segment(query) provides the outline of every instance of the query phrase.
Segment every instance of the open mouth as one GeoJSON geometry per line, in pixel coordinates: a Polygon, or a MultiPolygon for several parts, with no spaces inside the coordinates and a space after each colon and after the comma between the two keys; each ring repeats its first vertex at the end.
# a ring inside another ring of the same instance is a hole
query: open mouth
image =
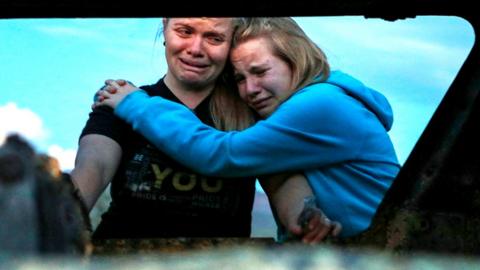
{"type": "Polygon", "coordinates": [[[207,67],[209,66],[207,64],[199,63],[194,61],[190,61],[183,59],[180,58],[180,61],[186,66],[195,69],[203,69],[207,67]]]}

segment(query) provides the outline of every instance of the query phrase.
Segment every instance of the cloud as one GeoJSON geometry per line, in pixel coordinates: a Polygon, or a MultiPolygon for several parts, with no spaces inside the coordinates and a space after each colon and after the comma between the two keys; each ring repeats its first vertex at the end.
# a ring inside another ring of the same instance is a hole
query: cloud
{"type": "Polygon", "coordinates": [[[74,168],[74,163],[77,150],[75,149],[65,149],[60,146],[56,145],[51,145],[48,149],[47,154],[48,152],[48,155],[55,158],[59,161],[60,165],[62,171],[69,171],[74,168]]]}
{"type": "Polygon", "coordinates": [[[10,102],[0,107],[0,117],[1,121],[0,128],[0,143],[2,143],[8,134],[14,133],[18,133],[27,139],[27,140],[36,145],[42,145],[48,136],[49,132],[45,127],[41,118],[34,112],[28,109],[18,107],[16,103],[10,102]]]}
{"type": "MultiPolygon", "coordinates": [[[[0,125],[0,145],[4,142],[5,138],[10,134],[17,133],[29,141],[37,151],[42,152],[42,151],[37,150],[46,144],[46,141],[50,132],[44,125],[41,117],[34,112],[28,109],[18,107],[16,103],[10,102],[0,107],[0,119],[2,119],[0,125]]],[[[47,147],[47,154],[55,158],[59,161],[61,169],[65,171],[73,169],[76,152],[76,149],[65,149],[57,145],[51,145],[47,147]]]]}

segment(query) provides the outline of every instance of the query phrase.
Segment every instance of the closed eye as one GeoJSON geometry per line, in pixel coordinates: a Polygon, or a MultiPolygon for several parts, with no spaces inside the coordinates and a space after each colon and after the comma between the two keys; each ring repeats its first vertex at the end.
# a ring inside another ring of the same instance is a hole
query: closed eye
{"type": "Polygon", "coordinates": [[[174,30],[179,34],[179,36],[183,37],[187,37],[191,35],[192,33],[193,35],[193,30],[187,27],[180,27],[174,30]]]}
{"type": "Polygon", "coordinates": [[[255,67],[253,68],[252,68],[250,72],[258,77],[260,77],[264,76],[269,69],[270,68],[263,68],[255,67]]]}
{"type": "Polygon", "coordinates": [[[234,75],[234,79],[237,84],[239,84],[245,81],[245,76],[239,74],[235,74],[237,75],[234,75]]]}
{"type": "Polygon", "coordinates": [[[210,35],[208,36],[207,37],[208,41],[212,44],[219,45],[225,42],[226,40],[222,36],[216,35],[210,35]]]}

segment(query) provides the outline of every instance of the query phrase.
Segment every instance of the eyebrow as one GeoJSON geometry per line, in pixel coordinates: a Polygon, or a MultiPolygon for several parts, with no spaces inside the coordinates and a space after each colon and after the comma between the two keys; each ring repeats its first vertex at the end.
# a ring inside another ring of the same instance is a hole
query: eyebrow
{"type": "Polygon", "coordinates": [[[214,31],[208,31],[206,32],[202,35],[209,36],[218,36],[224,39],[226,39],[227,36],[224,34],[220,32],[214,31]]]}
{"type": "MultiPolygon", "coordinates": [[[[226,39],[227,35],[226,35],[220,31],[216,30],[209,30],[205,32],[204,31],[203,35],[209,36],[213,35],[222,37],[222,38],[226,39]]],[[[172,27],[185,27],[191,29],[196,31],[194,32],[199,32],[196,30],[198,29],[193,26],[187,23],[183,22],[177,22],[172,24],[172,27]]]]}

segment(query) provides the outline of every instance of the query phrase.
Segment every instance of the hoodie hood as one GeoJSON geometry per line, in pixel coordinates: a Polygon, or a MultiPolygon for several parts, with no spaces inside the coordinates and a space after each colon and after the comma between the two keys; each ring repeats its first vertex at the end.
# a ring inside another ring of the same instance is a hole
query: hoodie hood
{"type": "Polygon", "coordinates": [[[332,71],[329,77],[325,82],[336,86],[341,88],[349,95],[362,102],[368,109],[374,113],[385,128],[388,132],[391,128],[393,123],[393,112],[391,107],[388,101],[385,96],[378,92],[366,86],[361,82],[347,74],[340,71],[332,71]]]}

